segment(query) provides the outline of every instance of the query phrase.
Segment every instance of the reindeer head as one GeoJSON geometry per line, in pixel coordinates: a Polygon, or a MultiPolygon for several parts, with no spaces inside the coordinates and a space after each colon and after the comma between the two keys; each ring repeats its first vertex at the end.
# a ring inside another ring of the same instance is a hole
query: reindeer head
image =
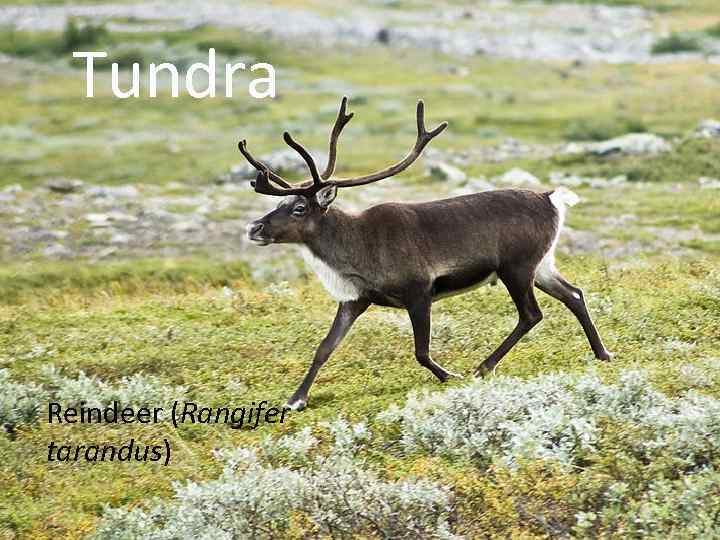
{"type": "Polygon", "coordinates": [[[405,158],[397,163],[377,172],[365,176],[342,179],[331,178],[335,169],[337,146],[337,141],[343,129],[355,113],[347,113],[348,97],[343,97],[335,124],[330,136],[328,161],[325,169],[321,175],[310,153],[286,131],[283,137],[286,143],[299,153],[309,168],[311,179],[299,184],[292,185],[255,158],[248,152],[245,139],[238,143],[239,150],[252,166],[259,170],[256,178],[251,183],[257,193],[284,197],[276,209],[247,225],[248,239],[259,245],[267,245],[271,243],[301,243],[319,227],[322,217],[336,197],[337,189],[367,184],[393,176],[408,168],[420,155],[427,144],[447,127],[447,121],[430,131],[426,130],[424,120],[424,104],[420,100],[417,105],[417,138],[414,146],[405,158]]]}

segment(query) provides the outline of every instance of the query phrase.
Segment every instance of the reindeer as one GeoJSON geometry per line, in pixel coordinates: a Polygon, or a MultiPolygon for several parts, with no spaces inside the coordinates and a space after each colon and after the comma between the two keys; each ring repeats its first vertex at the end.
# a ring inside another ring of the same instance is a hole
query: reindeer
{"type": "Polygon", "coordinates": [[[298,411],[306,406],[310,388],[319,371],[359,317],[371,304],[406,309],[414,332],[415,357],[420,364],[431,371],[442,383],[455,376],[430,357],[431,307],[435,300],[464,292],[498,279],[505,285],[517,309],[519,322],[502,343],[475,369],[476,378],[492,373],[504,355],[544,317],[534,296],[534,286],[562,302],[573,313],[581,325],[597,359],[611,359],[589,315],[581,290],[564,279],[555,267],[554,252],[567,208],[579,200],[575,194],[564,188],[542,193],[519,189],[496,190],[421,203],[381,203],[354,215],[331,206],[339,189],[364,185],[397,175],[415,162],[429,142],[446,129],[447,121],[427,132],[425,125],[423,101],[417,102],[417,138],[414,146],[404,159],[378,172],[354,178],[334,178],[338,138],[354,113],[347,113],[347,97],[343,97],[330,138],[327,167],[320,173],[310,153],[286,131],[283,140],[301,155],[310,172],[311,180],[292,185],[250,154],[245,139],[237,144],[241,153],[258,172],[252,185],[257,193],[283,198],[274,210],[247,225],[248,240],[262,247],[274,243],[300,244],[306,264],[313,269],[328,292],[339,302],[332,326],[318,348],[306,376],[286,405],[298,411]]]}

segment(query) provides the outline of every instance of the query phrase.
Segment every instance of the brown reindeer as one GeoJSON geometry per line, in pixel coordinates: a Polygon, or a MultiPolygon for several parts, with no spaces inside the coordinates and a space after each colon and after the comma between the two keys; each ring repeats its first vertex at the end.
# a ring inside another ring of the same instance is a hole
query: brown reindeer
{"type": "Polygon", "coordinates": [[[596,358],[606,361],[610,357],[588,313],[581,290],[564,279],[554,265],[554,252],[567,207],[577,203],[577,195],[563,188],[543,193],[517,189],[496,190],[422,203],[383,203],[353,215],[331,207],[339,188],[358,186],[388,178],[405,170],[418,158],[427,144],[447,127],[446,121],[431,131],[425,129],[423,101],[417,104],[417,139],[410,153],[399,162],[373,174],[354,178],[333,178],[339,134],[354,114],[347,114],[347,98],[343,98],[331,136],[327,168],[320,174],[310,153],[285,131],[283,140],[300,154],[310,170],[311,180],[293,186],[250,154],[243,139],[238,148],[259,173],[252,184],[257,193],[283,197],[276,209],[247,226],[248,239],[261,247],[273,243],[293,243],[302,246],[305,260],[339,304],[331,329],[318,348],[309,371],[287,405],[295,410],[305,408],[310,388],[318,372],[358,318],[371,304],[407,309],[413,327],[416,359],[442,382],[455,375],[433,361],[429,352],[432,303],[437,299],[460,293],[498,279],[505,285],[517,309],[519,321],[510,334],[476,369],[476,377],[492,372],[502,357],[543,318],[534,294],[533,285],[565,304],[580,322],[596,358]]]}

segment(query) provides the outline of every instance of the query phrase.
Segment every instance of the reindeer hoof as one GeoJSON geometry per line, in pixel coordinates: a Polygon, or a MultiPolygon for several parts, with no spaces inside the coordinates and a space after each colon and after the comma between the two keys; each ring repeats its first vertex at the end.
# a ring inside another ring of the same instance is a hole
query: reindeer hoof
{"type": "Polygon", "coordinates": [[[300,411],[306,408],[307,404],[307,399],[298,399],[294,400],[290,399],[285,405],[285,408],[288,408],[294,411],[300,411]]]}
{"type": "Polygon", "coordinates": [[[475,378],[486,378],[494,373],[494,370],[488,368],[483,365],[481,365],[481,366],[477,368],[474,374],[475,378]]]}
{"type": "Polygon", "coordinates": [[[598,356],[598,359],[602,361],[610,361],[613,359],[614,355],[613,353],[608,351],[604,351],[604,353],[598,356]]]}
{"type": "Polygon", "coordinates": [[[464,375],[457,373],[449,371],[446,372],[447,375],[446,378],[444,382],[445,382],[451,379],[463,379],[464,375]]]}

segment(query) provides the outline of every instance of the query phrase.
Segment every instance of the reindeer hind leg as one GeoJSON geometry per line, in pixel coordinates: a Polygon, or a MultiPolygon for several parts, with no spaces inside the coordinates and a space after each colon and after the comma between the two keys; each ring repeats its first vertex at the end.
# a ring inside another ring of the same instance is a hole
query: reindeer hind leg
{"type": "Polygon", "coordinates": [[[505,285],[518,311],[518,322],[514,329],[489,357],[475,370],[475,377],[481,377],[493,372],[499,362],[515,345],[525,335],[542,320],[543,316],[535,298],[533,288],[533,268],[518,268],[499,270],[497,274],[500,279],[505,285]]]}
{"type": "Polygon", "coordinates": [[[587,309],[582,290],[568,282],[557,270],[552,259],[545,258],[538,268],[535,278],[535,285],[542,291],[563,303],[574,315],[580,323],[596,358],[603,360],[610,360],[612,356],[605,347],[587,309]]]}

